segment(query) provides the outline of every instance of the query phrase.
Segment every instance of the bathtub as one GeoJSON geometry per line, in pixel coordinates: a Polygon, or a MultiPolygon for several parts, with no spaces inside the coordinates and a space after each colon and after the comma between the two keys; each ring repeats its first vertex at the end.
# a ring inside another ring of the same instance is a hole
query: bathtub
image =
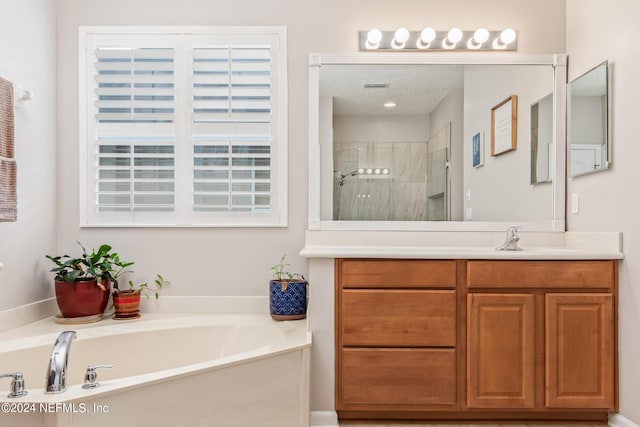
{"type": "Polygon", "coordinates": [[[0,426],[43,427],[94,427],[119,425],[255,427],[303,427],[309,425],[309,365],[311,338],[306,321],[275,322],[266,315],[252,314],[187,314],[145,313],[141,319],[133,321],[108,320],[88,325],[58,325],[50,318],[0,333],[0,373],[23,371],[28,396],[14,399],[7,398],[10,380],[4,378],[0,384],[0,426]],[[65,330],[75,330],[78,336],[71,344],[67,375],[67,390],[59,394],[44,394],[45,374],[52,346],[58,334],[65,330]],[[86,390],[81,388],[86,367],[92,364],[113,364],[114,368],[98,370],[99,389],[86,390]]]}

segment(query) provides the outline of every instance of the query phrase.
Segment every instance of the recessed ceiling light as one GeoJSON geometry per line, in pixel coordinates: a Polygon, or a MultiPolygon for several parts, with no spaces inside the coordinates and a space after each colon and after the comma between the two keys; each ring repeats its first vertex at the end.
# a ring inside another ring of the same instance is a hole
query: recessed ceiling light
{"type": "Polygon", "coordinates": [[[396,103],[392,101],[387,101],[389,102],[385,102],[384,105],[385,108],[394,108],[398,105],[396,103]]]}

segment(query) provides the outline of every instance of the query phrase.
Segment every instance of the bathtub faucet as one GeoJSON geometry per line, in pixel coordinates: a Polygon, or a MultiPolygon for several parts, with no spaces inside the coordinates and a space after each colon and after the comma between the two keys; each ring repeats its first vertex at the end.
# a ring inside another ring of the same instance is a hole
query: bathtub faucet
{"type": "Polygon", "coordinates": [[[72,340],[76,337],[76,331],[63,331],[58,337],[52,349],[46,376],[45,393],[60,393],[66,391],[66,382],[68,358],[69,353],[72,340]]]}

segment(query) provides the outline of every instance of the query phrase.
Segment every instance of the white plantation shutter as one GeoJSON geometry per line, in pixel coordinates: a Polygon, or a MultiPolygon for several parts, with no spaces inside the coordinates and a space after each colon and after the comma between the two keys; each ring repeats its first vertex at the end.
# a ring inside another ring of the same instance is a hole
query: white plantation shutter
{"type": "Polygon", "coordinates": [[[153,34],[87,34],[86,39],[86,142],[87,173],[83,211],[84,225],[141,225],[286,226],[286,60],[282,47],[284,31],[254,31],[249,34],[225,29],[219,35],[214,29],[211,33],[153,34]]]}
{"type": "Polygon", "coordinates": [[[194,70],[193,111],[192,133],[194,148],[194,206],[196,211],[208,211],[269,212],[271,208],[271,147],[272,141],[271,128],[271,54],[269,45],[254,45],[195,47],[193,51],[194,70]]]}

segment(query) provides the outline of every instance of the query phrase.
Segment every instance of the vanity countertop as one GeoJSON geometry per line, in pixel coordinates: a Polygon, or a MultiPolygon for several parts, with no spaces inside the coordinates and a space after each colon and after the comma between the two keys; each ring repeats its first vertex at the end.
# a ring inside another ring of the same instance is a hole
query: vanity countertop
{"type": "Polygon", "coordinates": [[[457,233],[453,232],[423,233],[339,231],[341,232],[307,231],[305,248],[299,254],[308,258],[404,258],[427,259],[493,259],[516,260],[566,260],[623,259],[621,233],[611,232],[584,233],[580,232],[550,233],[528,233],[520,232],[519,251],[496,251],[495,247],[501,244],[504,239],[504,233],[486,232],[457,233]]]}

